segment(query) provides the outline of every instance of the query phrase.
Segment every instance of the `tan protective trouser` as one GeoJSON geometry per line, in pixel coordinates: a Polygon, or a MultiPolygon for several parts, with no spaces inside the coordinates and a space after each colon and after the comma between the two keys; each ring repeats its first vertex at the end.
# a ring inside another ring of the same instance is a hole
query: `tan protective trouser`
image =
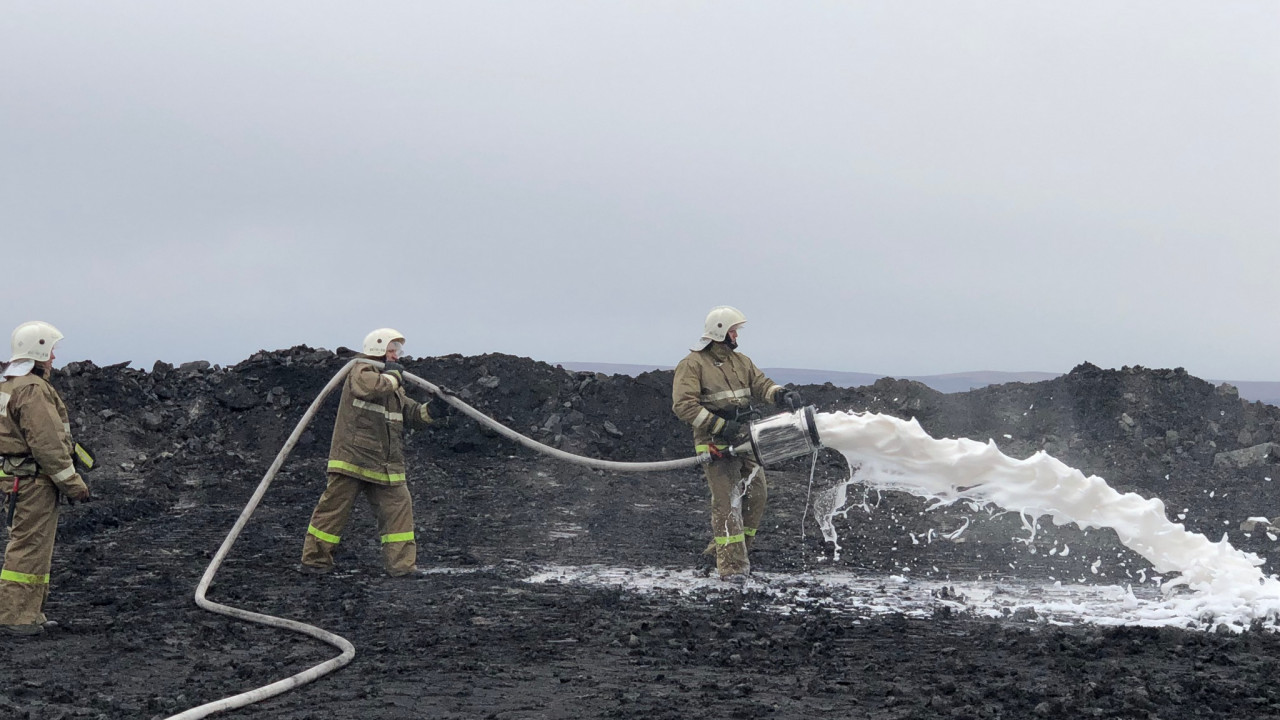
{"type": "Polygon", "coordinates": [[[385,485],[363,481],[336,473],[329,473],[327,486],[312,514],[302,553],[302,563],[308,566],[330,570],[335,566],[333,557],[357,496],[362,493],[367,497],[373,510],[381,537],[384,563],[387,573],[394,576],[406,574],[414,569],[416,560],[412,500],[407,484],[385,485]]]}
{"type": "MultiPolygon", "coordinates": [[[[46,619],[41,609],[49,591],[49,580],[59,512],[59,494],[53,481],[47,475],[21,478],[19,489],[19,499],[5,552],[3,569],[0,573],[0,625],[22,625],[43,623],[46,619]]],[[[12,491],[12,478],[5,478],[6,490],[12,491]]]]}
{"type": "Polygon", "coordinates": [[[764,472],[753,460],[741,457],[732,457],[714,461],[703,466],[711,494],[711,521],[717,568],[720,577],[750,572],[748,551],[764,513],[768,491],[764,472]]]}

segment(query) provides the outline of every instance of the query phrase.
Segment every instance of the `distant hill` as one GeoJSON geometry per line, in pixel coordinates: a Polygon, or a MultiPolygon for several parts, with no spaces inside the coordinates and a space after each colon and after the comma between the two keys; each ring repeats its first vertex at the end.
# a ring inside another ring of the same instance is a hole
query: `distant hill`
{"type": "MultiPolygon", "coordinates": [[[[958,373],[918,376],[893,376],[918,382],[944,393],[963,392],[988,386],[1015,382],[1034,383],[1059,377],[1062,373],[1039,372],[973,371],[958,373]]],[[[819,385],[829,382],[838,387],[860,387],[868,385],[885,376],[871,373],[789,368],[761,368],[769,377],[779,383],[802,385],[819,385]]],[[[569,370],[633,376],[655,370],[671,370],[675,366],[612,363],[564,362],[558,364],[569,370]]],[[[1249,401],[1260,401],[1280,406],[1280,382],[1254,381],[1224,381],[1238,388],[1240,397],[1249,401]]],[[[1217,385],[1224,380],[1210,380],[1217,385]]]]}
{"type": "MultiPolygon", "coordinates": [[[[902,376],[898,378],[920,382],[943,393],[962,392],[987,386],[1015,382],[1036,382],[1052,379],[1061,375],[1056,373],[1028,372],[975,371],[971,372],[921,376],[902,376]]],[[[827,382],[843,387],[859,387],[871,384],[885,376],[876,374],[785,368],[763,368],[767,375],[777,382],[799,384],[823,384],[827,382]]]]}
{"type": "MultiPolygon", "coordinates": [[[[1260,401],[1275,405],[1280,405],[1280,382],[1260,381],[1225,381],[1238,389],[1241,398],[1251,401],[1260,401]]],[[[1210,381],[1218,383],[1222,381],[1210,381]]]]}

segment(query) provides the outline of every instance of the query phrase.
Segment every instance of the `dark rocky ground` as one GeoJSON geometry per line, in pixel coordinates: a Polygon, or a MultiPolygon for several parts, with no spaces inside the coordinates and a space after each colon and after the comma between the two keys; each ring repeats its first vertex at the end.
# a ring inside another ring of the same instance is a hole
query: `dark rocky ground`
{"type": "MultiPolygon", "coordinates": [[[[353,664],[312,685],[221,717],[250,718],[749,718],[1239,718],[1280,716],[1280,638],[1269,632],[1051,626],[1034,618],[983,619],[939,610],[930,620],[891,616],[852,618],[819,605],[789,616],[769,611],[763,593],[715,591],[676,596],[521,581],[540,564],[695,567],[708,536],[705,488],[697,469],[653,475],[606,475],[536,456],[457,416],[409,439],[421,567],[467,569],[407,581],[382,577],[370,512],[359,505],[344,541],[341,572],[322,578],[294,572],[310,509],[323,487],[323,463],[337,398],[331,399],[268,493],[210,591],[212,600],[310,622],[348,637],[358,648],[353,664]]],[[[156,718],[278,679],[336,654],[315,641],[201,612],[190,599],[202,572],[307,404],[346,358],[303,347],[256,356],[232,368],[157,365],[150,372],[74,362],[54,378],[71,409],[76,436],[97,451],[102,466],[88,477],[97,498],[64,511],[47,611],[62,627],[36,640],[0,640],[0,718],[156,718]]],[[[1241,534],[1240,520],[1275,512],[1271,442],[1280,442],[1280,408],[1249,402],[1177,370],[1100,369],[1086,363],[1056,380],[943,395],[915,382],[886,380],[858,389],[811,386],[800,388],[821,410],[869,410],[917,418],[932,435],[992,438],[1014,458],[1042,449],[1122,490],[1165,498],[1171,517],[1187,508],[1187,526],[1280,562],[1265,533],[1241,534]]],[[[632,377],[577,374],[519,357],[430,357],[407,363],[411,372],[447,386],[517,430],[567,450],[617,461],[686,457],[690,435],[669,412],[669,371],[632,377]]],[[[911,544],[908,534],[956,525],[960,509],[926,513],[913,498],[888,496],[840,521],[843,557],[821,565],[870,575],[912,567],[940,577],[1084,577],[1095,558],[1106,557],[1100,582],[1120,582],[1144,566],[1107,532],[1046,527],[1036,545],[1062,541],[1082,549],[1066,559],[1027,549],[1019,520],[1005,515],[974,524],[963,543],[911,544]]],[[[797,459],[772,472],[770,510],[753,562],[762,571],[796,574],[830,553],[805,515],[810,465],[797,459]]],[[[820,488],[847,475],[842,457],[823,455],[813,481],[820,488]]]]}

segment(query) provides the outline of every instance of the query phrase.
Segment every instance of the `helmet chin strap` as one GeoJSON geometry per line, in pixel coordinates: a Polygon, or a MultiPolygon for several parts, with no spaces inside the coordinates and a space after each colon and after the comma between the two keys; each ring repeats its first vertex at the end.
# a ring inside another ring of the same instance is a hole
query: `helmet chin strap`
{"type": "Polygon", "coordinates": [[[731,349],[736,350],[738,345],[737,341],[727,335],[722,342],[726,345],[731,349]]]}

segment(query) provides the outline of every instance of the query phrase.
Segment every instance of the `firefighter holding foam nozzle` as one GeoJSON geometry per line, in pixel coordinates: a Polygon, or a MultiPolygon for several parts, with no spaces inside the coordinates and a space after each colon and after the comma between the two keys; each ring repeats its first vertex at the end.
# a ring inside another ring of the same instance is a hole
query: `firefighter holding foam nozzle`
{"type": "Polygon", "coordinates": [[[0,580],[0,630],[13,635],[40,635],[48,622],[41,609],[49,591],[50,570],[58,519],[60,494],[78,502],[89,499],[89,489],[75,469],[67,408],[58,393],[49,383],[56,343],[64,337],[54,326],[39,321],[21,324],[12,334],[12,355],[0,378],[0,455],[4,477],[0,478],[6,492],[11,523],[0,580]]]}
{"type": "Polygon", "coordinates": [[[743,584],[750,572],[748,553],[759,528],[767,499],[767,485],[763,470],[752,457],[731,455],[728,449],[746,440],[749,423],[758,417],[755,403],[795,409],[803,404],[799,393],[772,382],[746,355],[737,352],[738,329],[746,322],[745,316],[734,307],[720,306],[712,309],[705,319],[703,334],[675,370],[673,386],[673,412],[693,429],[695,448],[698,453],[710,452],[714,459],[704,466],[711,497],[711,516],[714,550],[718,574],[722,580],[743,584]]]}

